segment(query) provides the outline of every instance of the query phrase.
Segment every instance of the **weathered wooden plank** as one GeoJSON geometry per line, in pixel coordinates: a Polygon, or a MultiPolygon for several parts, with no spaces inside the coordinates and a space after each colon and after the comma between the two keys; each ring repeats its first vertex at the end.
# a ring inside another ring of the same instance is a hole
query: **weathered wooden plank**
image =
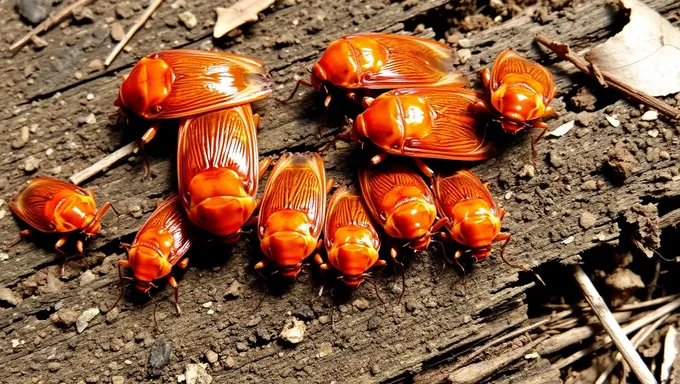
{"type": "MultiPolygon", "coordinates": [[[[71,263],[64,286],[43,281],[56,273],[57,261],[48,241],[26,243],[11,250],[7,261],[1,262],[0,282],[25,298],[19,307],[0,310],[0,331],[5,341],[0,344],[0,366],[7,367],[9,380],[76,381],[96,374],[103,383],[109,375],[123,375],[133,382],[143,380],[150,338],[172,339],[175,353],[161,380],[167,382],[183,371],[185,363],[204,360],[203,353],[210,348],[224,360],[210,371],[217,382],[378,382],[406,376],[437,356],[491,337],[525,319],[524,292],[532,285],[528,277],[521,278],[496,258],[476,265],[465,276],[450,268],[440,273],[440,257],[423,255],[413,258],[407,270],[407,292],[402,304],[381,305],[368,285],[348,299],[316,296],[307,284],[299,283],[285,289],[274,286],[255,315],[251,313],[264,289],[251,268],[260,256],[252,239],[229,249],[207,244],[191,252],[195,262],[180,280],[183,316],[173,316],[169,290],[155,293],[162,330],[152,336],[154,304],[143,299],[127,297],[117,318],[108,325],[100,315],[82,334],[56,327],[47,318],[57,303],[78,313],[89,307],[112,303],[117,296],[117,274],[110,264],[123,255],[116,243],[129,239],[142,222],[139,217],[106,218],[104,233],[89,246],[97,265],[95,282],[79,287],[77,262],[71,263]],[[305,341],[292,349],[273,340],[281,329],[289,311],[308,320],[305,341]],[[244,285],[243,293],[234,300],[225,300],[222,295],[235,280],[244,285]],[[331,344],[332,354],[317,358],[324,342],[331,344]],[[53,373],[44,368],[48,362],[60,362],[62,367],[53,373]],[[367,310],[361,301],[353,305],[354,298],[370,300],[367,310]],[[206,302],[212,302],[213,315],[207,314],[206,302]],[[335,324],[325,322],[332,313],[335,324]],[[332,312],[335,302],[344,304],[332,312]]],[[[617,237],[622,215],[642,199],[653,201],[680,194],[680,183],[664,176],[677,171],[677,131],[661,120],[648,127],[638,126],[635,118],[618,128],[603,122],[605,113],[628,116],[632,109],[619,101],[615,110],[593,112],[591,125],[558,139],[544,140],[538,145],[540,160],[534,177],[521,176],[523,167],[531,161],[526,133],[512,139],[498,158],[475,167],[475,172],[492,184],[493,191],[508,212],[504,225],[515,236],[506,253],[513,261],[534,266],[550,261],[573,261],[573,257],[599,243],[598,236],[608,241],[617,237]],[[639,163],[623,186],[612,184],[602,169],[607,151],[615,145],[613,139],[630,150],[639,163]],[[584,210],[598,216],[595,225],[584,231],[578,224],[584,210]],[[601,183],[597,191],[583,185],[589,180],[601,183]],[[646,129],[657,129],[657,137],[648,136],[646,129]],[[658,153],[663,150],[672,157],[666,160],[658,153]]],[[[39,172],[46,173],[61,165],[61,175],[67,175],[128,141],[142,130],[124,130],[124,125],[107,122],[120,80],[106,75],[68,89],[59,97],[21,106],[21,114],[4,120],[0,133],[14,139],[19,128],[38,124],[26,145],[3,158],[0,190],[5,200],[28,176],[21,167],[29,156],[42,160],[39,172]],[[96,124],[78,124],[90,113],[95,113],[96,124]]],[[[482,63],[486,66],[499,51],[507,46],[529,49],[533,33],[541,29],[579,47],[585,36],[589,43],[601,41],[610,34],[601,1],[575,9],[575,17],[559,19],[543,27],[524,17],[470,37],[473,55],[465,67],[470,73],[482,63]]],[[[170,124],[150,147],[155,180],[141,181],[142,166],[136,162],[121,165],[89,183],[101,201],[109,199],[125,210],[148,215],[158,197],[166,195],[175,185],[172,162],[175,134],[170,124]]],[[[275,154],[287,148],[308,149],[316,143],[316,129],[324,114],[310,94],[285,106],[268,99],[255,107],[264,116],[259,136],[261,155],[275,154]]],[[[377,29],[384,27],[382,10],[356,27],[345,14],[326,25],[311,42],[282,48],[273,48],[259,56],[273,64],[275,82],[286,85],[284,95],[292,86],[293,76],[303,74],[328,39],[356,28],[377,29]]],[[[361,158],[355,145],[330,150],[324,156],[331,177],[350,183],[361,158]]],[[[395,301],[400,279],[389,271],[380,283],[383,299],[395,301]]],[[[247,53],[254,52],[262,31],[255,25],[234,50],[247,53]]],[[[18,227],[8,214],[0,222],[0,234],[9,239],[18,227]]],[[[572,77],[558,73],[557,81],[564,97],[576,88],[572,77]]],[[[664,12],[677,11],[680,6],[669,0],[648,2],[664,12]]],[[[565,99],[555,103],[564,116],[551,126],[574,118],[565,108],[565,99]]],[[[290,17],[289,8],[266,17],[279,22],[290,17]]],[[[292,7],[298,12],[314,10],[313,3],[292,7]]],[[[540,55],[534,48],[526,53],[537,59],[540,55]]]]}

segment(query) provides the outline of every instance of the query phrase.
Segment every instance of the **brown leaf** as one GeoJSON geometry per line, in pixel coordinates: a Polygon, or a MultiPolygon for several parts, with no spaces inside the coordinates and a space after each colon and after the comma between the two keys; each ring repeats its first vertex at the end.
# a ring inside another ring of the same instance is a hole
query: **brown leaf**
{"type": "Polygon", "coordinates": [[[253,22],[258,20],[258,13],[267,8],[274,3],[274,0],[241,0],[228,8],[223,8],[219,7],[215,9],[217,16],[217,20],[214,29],[214,38],[220,38],[234,29],[248,22],[253,22]]]}
{"type": "Polygon", "coordinates": [[[652,96],[660,96],[680,92],[680,31],[658,13],[637,0],[620,0],[621,5],[630,10],[630,19],[627,25],[617,34],[605,42],[591,49],[585,56],[588,61],[622,81],[652,96]]]}

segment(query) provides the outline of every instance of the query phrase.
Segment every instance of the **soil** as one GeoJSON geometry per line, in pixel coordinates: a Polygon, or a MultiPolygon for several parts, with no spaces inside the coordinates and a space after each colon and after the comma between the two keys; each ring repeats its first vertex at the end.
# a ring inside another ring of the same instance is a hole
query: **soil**
{"type": "MultiPolygon", "coordinates": [[[[449,42],[467,60],[459,67],[474,81],[478,69],[489,66],[501,50],[510,47],[552,69],[560,91],[553,105],[561,117],[547,121],[552,129],[577,118],[578,126],[563,137],[542,139],[537,146],[539,158],[535,168],[531,166],[530,138],[534,131],[499,137],[500,156],[472,167],[507,212],[502,226],[514,236],[505,253],[515,263],[540,270],[582,261],[580,255],[594,248],[635,240],[652,249],[664,244],[656,220],[679,207],[678,126],[663,118],[641,122],[643,110],[569,69],[531,42],[539,30],[572,45],[577,52],[612,35],[615,18],[602,0],[572,6],[560,0],[543,5],[504,2],[511,11],[482,10],[472,1],[453,7],[445,1],[278,1],[259,20],[217,41],[211,38],[215,6],[225,6],[224,1],[166,1],[108,69],[101,64],[114,45],[110,35],[113,22],[129,27],[143,11],[144,2],[101,0],[89,6],[95,18],[64,22],[43,35],[47,47],[26,46],[12,56],[6,48],[30,28],[7,1],[0,4],[5,20],[0,26],[3,37],[0,126],[6,152],[0,164],[0,239],[12,240],[22,226],[9,212],[5,202],[33,175],[50,175],[65,178],[141,135],[144,128],[127,124],[113,105],[122,77],[140,57],[157,50],[183,47],[224,50],[250,55],[269,64],[275,84],[274,97],[286,97],[299,78],[304,78],[324,47],[339,36],[358,31],[419,31],[449,42]],[[178,21],[178,13],[193,12],[199,24],[190,30],[178,21]]],[[[0,358],[0,383],[43,383],[176,382],[188,372],[217,382],[346,383],[408,382],[428,374],[445,372],[457,358],[469,354],[475,346],[523,323],[529,316],[528,296],[535,285],[534,277],[506,266],[497,256],[481,263],[464,262],[465,274],[451,266],[442,271],[442,257],[437,251],[406,257],[406,292],[400,304],[401,278],[389,267],[377,283],[384,305],[368,283],[353,293],[324,281],[314,270],[290,285],[273,277],[266,283],[251,268],[262,257],[252,235],[230,248],[207,240],[190,251],[190,269],[177,272],[183,315],[175,316],[171,289],[162,284],[147,297],[128,289],[116,309],[104,314],[120,294],[116,262],[126,256],[119,243],[130,242],[157,202],[176,188],[173,163],[176,122],[167,122],[148,147],[153,179],[143,179],[144,161],[135,155],[84,185],[95,192],[98,202],[111,201],[123,215],[106,214],[101,234],[87,243],[89,270],[82,258],[69,259],[64,276],[59,276],[60,260],[52,248],[56,238],[38,235],[0,254],[0,358]],[[303,340],[295,345],[278,338],[286,323],[305,325],[303,340]],[[86,323],[77,318],[93,307],[101,311],[86,323]],[[324,296],[316,295],[325,282],[324,296]]],[[[285,106],[270,99],[254,104],[263,121],[258,137],[261,156],[276,156],[285,151],[310,150],[342,129],[343,115],[357,112],[351,104],[334,101],[323,138],[316,137],[325,112],[319,96],[306,89],[285,106]]],[[[564,378],[545,358],[517,360],[484,380],[488,382],[555,383],[564,378]]],[[[358,145],[338,145],[323,153],[328,175],[343,184],[355,183],[356,169],[365,157],[358,145]]],[[[650,0],[645,2],[666,16],[680,12],[680,4],[673,0],[650,0]]],[[[432,168],[444,170],[461,164],[431,162],[432,168]]]]}

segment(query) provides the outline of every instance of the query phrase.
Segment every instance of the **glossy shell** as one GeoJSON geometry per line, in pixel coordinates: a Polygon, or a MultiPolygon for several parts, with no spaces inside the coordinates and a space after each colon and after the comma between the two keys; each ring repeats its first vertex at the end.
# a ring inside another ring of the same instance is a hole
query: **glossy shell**
{"type": "Polygon", "coordinates": [[[430,230],[435,220],[437,213],[433,195],[430,189],[416,171],[400,163],[384,161],[378,165],[359,169],[359,178],[363,197],[375,221],[382,225],[385,231],[389,236],[411,242],[411,247],[418,250],[423,250],[428,246],[431,235],[430,230]]]}
{"type": "Polygon", "coordinates": [[[448,219],[446,227],[455,241],[472,249],[476,259],[486,258],[490,252],[492,243],[501,230],[501,221],[504,214],[503,210],[497,206],[487,187],[471,172],[467,170],[461,170],[448,177],[435,176],[433,187],[439,213],[443,217],[448,219]]]}
{"type": "Polygon", "coordinates": [[[173,266],[182,258],[192,245],[194,239],[191,224],[186,216],[179,195],[174,193],[161,203],[138,232],[128,252],[128,261],[135,277],[138,287],[147,287],[150,282],[168,275],[171,271],[173,266]]]}
{"type": "Polygon", "coordinates": [[[278,265],[285,276],[293,276],[299,272],[301,262],[315,250],[322,230],[326,208],[326,178],[322,159],[318,153],[306,153],[300,154],[284,153],[271,171],[265,188],[258,218],[258,234],[262,250],[266,257],[278,265]]]}
{"type": "Polygon", "coordinates": [[[322,83],[329,83],[337,87],[347,89],[391,89],[401,87],[432,86],[463,86],[467,84],[465,77],[454,69],[455,59],[452,55],[451,48],[445,45],[429,39],[402,35],[365,33],[348,35],[332,42],[312,69],[312,85],[319,90],[322,83]]]}
{"type": "Polygon", "coordinates": [[[195,225],[219,236],[227,236],[237,234],[243,225],[254,212],[256,205],[255,197],[258,185],[258,152],[255,121],[249,104],[181,119],[178,142],[177,163],[180,196],[189,218],[195,225]]]}
{"type": "Polygon", "coordinates": [[[548,106],[556,95],[556,90],[551,72],[541,65],[519,55],[510,49],[506,49],[498,57],[494,63],[486,84],[490,97],[491,103],[496,110],[507,119],[519,123],[523,123],[541,118],[546,113],[548,106]]]}
{"type": "Polygon", "coordinates": [[[424,89],[400,89],[383,94],[372,101],[367,109],[355,119],[351,135],[357,140],[362,141],[368,139],[387,153],[414,157],[472,161],[488,159],[495,154],[492,143],[485,139],[486,120],[473,110],[473,106],[482,99],[482,95],[474,91],[460,88],[446,90],[422,88],[424,89]]]}
{"type": "Polygon", "coordinates": [[[85,229],[94,220],[96,213],[96,207],[93,194],[75,185],[58,179],[47,177],[34,177],[28,185],[13,198],[9,204],[10,209],[21,219],[34,228],[43,232],[68,232],[85,229]]]}
{"type": "Polygon", "coordinates": [[[122,84],[116,104],[124,111],[128,111],[147,119],[169,119],[205,113],[262,99],[271,93],[271,83],[263,63],[249,57],[235,54],[194,50],[169,50],[154,53],[140,60],[122,84]]]}
{"type": "Polygon", "coordinates": [[[362,275],[378,261],[381,241],[361,195],[345,187],[340,187],[333,195],[329,203],[324,230],[324,241],[329,263],[343,275],[343,279],[349,285],[358,285],[363,279],[362,275]]]}

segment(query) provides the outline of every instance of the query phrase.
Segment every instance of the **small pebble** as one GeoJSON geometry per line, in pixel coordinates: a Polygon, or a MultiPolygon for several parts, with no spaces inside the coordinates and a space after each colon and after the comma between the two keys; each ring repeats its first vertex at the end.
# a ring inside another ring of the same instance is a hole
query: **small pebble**
{"type": "Polygon", "coordinates": [[[658,117],[658,112],[655,110],[649,110],[642,115],[640,119],[644,121],[652,121],[657,119],[658,117]]]}
{"type": "Polygon", "coordinates": [[[196,27],[198,23],[197,19],[195,15],[189,11],[186,11],[179,14],[178,17],[181,23],[188,29],[192,29],[196,27]]]}
{"type": "Polygon", "coordinates": [[[0,303],[11,306],[13,307],[18,305],[19,304],[19,300],[14,294],[11,289],[7,288],[0,288],[0,303]]]}
{"type": "Polygon", "coordinates": [[[594,180],[588,180],[584,182],[583,182],[581,186],[582,191],[583,190],[590,191],[594,191],[598,189],[597,182],[594,180]]]}
{"type": "Polygon", "coordinates": [[[79,80],[80,79],[84,76],[83,75],[81,72],[78,71],[74,73],[74,75],[75,79],[79,80]]]}
{"type": "Polygon", "coordinates": [[[288,342],[292,344],[298,344],[303,340],[306,329],[305,324],[293,317],[290,317],[287,321],[282,330],[279,337],[283,340],[288,342]]]}
{"type": "Polygon", "coordinates": [[[35,171],[39,168],[41,160],[37,159],[33,156],[29,156],[25,159],[24,163],[24,167],[23,167],[25,171],[30,173],[35,171]]]}
{"type": "Polygon", "coordinates": [[[520,177],[524,177],[533,178],[535,175],[535,169],[533,165],[528,164],[524,164],[524,165],[521,171],[520,169],[519,175],[520,177]]]}
{"type": "Polygon", "coordinates": [[[86,97],[87,100],[90,101],[94,99],[94,94],[90,93],[88,93],[86,97]]]}
{"type": "Polygon", "coordinates": [[[9,254],[5,253],[0,253],[0,261],[5,261],[9,259],[9,254]]]}
{"type": "Polygon", "coordinates": [[[89,68],[91,72],[95,72],[103,69],[104,67],[104,63],[99,59],[92,59],[88,64],[88,68],[89,68]]]}
{"type": "Polygon", "coordinates": [[[472,54],[471,50],[466,48],[458,50],[458,54],[461,64],[464,64],[471,58],[472,54]]]}
{"type": "Polygon", "coordinates": [[[322,358],[328,355],[332,354],[332,344],[329,342],[322,342],[319,347],[319,351],[317,354],[317,358],[322,358]]]}
{"type": "Polygon", "coordinates": [[[224,295],[224,298],[228,300],[232,300],[239,297],[241,293],[242,289],[242,285],[236,280],[234,280],[228,288],[224,295]]]}
{"type": "Polygon", "coordinates": [[[369,308],[370,306],[369,302],[367,300],[363,299],[358,299],[354,301],[353,304],[357,309],[361,310],[365,310],[369,308]]]}
{"type": "Polygon", "coordinates": [[[606,119],[609,123],[611,125],[614,127],[619,127],[620,125],[620,121],[613,117],[608,115],[605,116],[606,119]]]}
{"type": "Polygon", "coordinates": [[[510,200],[512,198],[513,194],[513,192],[511,191],[507,191],[509,192],[506,192],[504,196],[505,200],[510,200]]]}
{"type": "Polygon", "coordinates": [[[550,163],[553,167],[558,168],[564,165],[564,161],[562,157],[555,151],[550,151],[549,154],[549,159],[550,163]]]}
{"type": "Polygon", "coordinates": [[[90,113],[85,119],[85,123],[92,125],[97,123],[96,117],[95,117],[94,113],[90,113]]]}
{"type": "Polygon", "coordinates": [[[50,372],[56,372],[60,369],[61,365],[59,362],[51,362],[47,364],[47,367],[50,372]]]}
{"type": "Polygon", "coordinates": [[[172,353],[172,346],[171,342],[164,340],[156,340],[151,347],[147,365],[147,376],[151,378],[157,378],[161,376],[163,369],[169,361],[172,353]]]}
{"type": "Polygon", "coordinates": [[[79,316],[76,322],[76,329],[78,333],[82,333],[88,326],[90,321],[94,319],[100,312],[99,308],[94,307],[86,310],[79,316]]]}
{"type": "Polygon", "coordinates": [[[111,309],[106,313],[106,322],[110,324],[114,322],[117,318],[120,312],[121,311],[117,308],[119,307],[115,307],[111,309]]]}
{"type": "Polygon", "coordinates": [[[111,378],[112,384],[124,384],[125,382],[125,378],[122,376],[114,376],[111,378]]]}
{"type": "Polygon", "coordinates": [[[596,216],[589,212],[585,211],[581,214],[581,215],[579,219],[579,223],[582,228],[587,230],[588,229],[594,226],[597,220],[597,216],[596,216]]]}
{"type": "Polygon", "coordinates": [[[118,42],[122,40],[125,37],[125,33],[124,28],[122,24],[118,22],[115,22],[111,24],[111,30],[110,32],[111,38],[114,42],[118,42]]]}
{"type": "Polygon", "coordinates": [[[48,148],[45,153],[46,155],[46,156],[50,157],[54,152],[54,149],[52,148],[48,148]]]}
{"type": "Polygon", "coordinates": [[[213,378],[207,373],[206,369],[207,365],[205,364],[187,364],[185,371],[185,378],[187,384],[212,384],[213,378]]]}
{"type": "Polygon", "coordinates": [[[90,283],[95,280],[95,276],[90,270],[86,270],[80,277],[79,282],[79,286],[81,287],[90,283]]]}
{"type": "Polygon", "coordinates": [[[18,0],[16,4],[18,12],[32,24],[37,24],[47,18],[51,9],[52,4],[52,0],[18,0]]]}
{"type": "Polygon", "coordinates": [[[134,11],[130,6],[129,4],[124,3],[116,6],[115,11],[117,16],[121,18],[126,19],[134,15],[134,11]]]}
{"type": "Polygon", "coordinates": [[[92,10],[88,7],[84,6],[86,7],[80,7],[75,9],[72,13],[73,16],[75,20],[84,23],[92,23],[94,20],[94,14],[92,10]]]}
{"type": "Polygon", "coordinates": [[[234,368],[236,365],[236,361],[232,356],[228,356],[225,361],[225,366],[226,364],[227,368],[234,368]]]}
{"type": "Polygon", "coordinates": [[[219,357],[219,355],[215,352],[211,350],[208,350],[205,354],[206,360],[211,364],[212,364],[218,361],[219,357]]]}
{"type": "Polygon", "coordinates": [[[209,308],[214,304],[210,301],[208,302],[203,303],[203,305],[201,305],[205,308],[209,308]]]}
{"type": "Polygon", "coordinates": [[[649,136],[654,138],[658,137],[659,133],[660,132],[656,129],[651,130],[647,131],[647,133],[649,136]]]}

